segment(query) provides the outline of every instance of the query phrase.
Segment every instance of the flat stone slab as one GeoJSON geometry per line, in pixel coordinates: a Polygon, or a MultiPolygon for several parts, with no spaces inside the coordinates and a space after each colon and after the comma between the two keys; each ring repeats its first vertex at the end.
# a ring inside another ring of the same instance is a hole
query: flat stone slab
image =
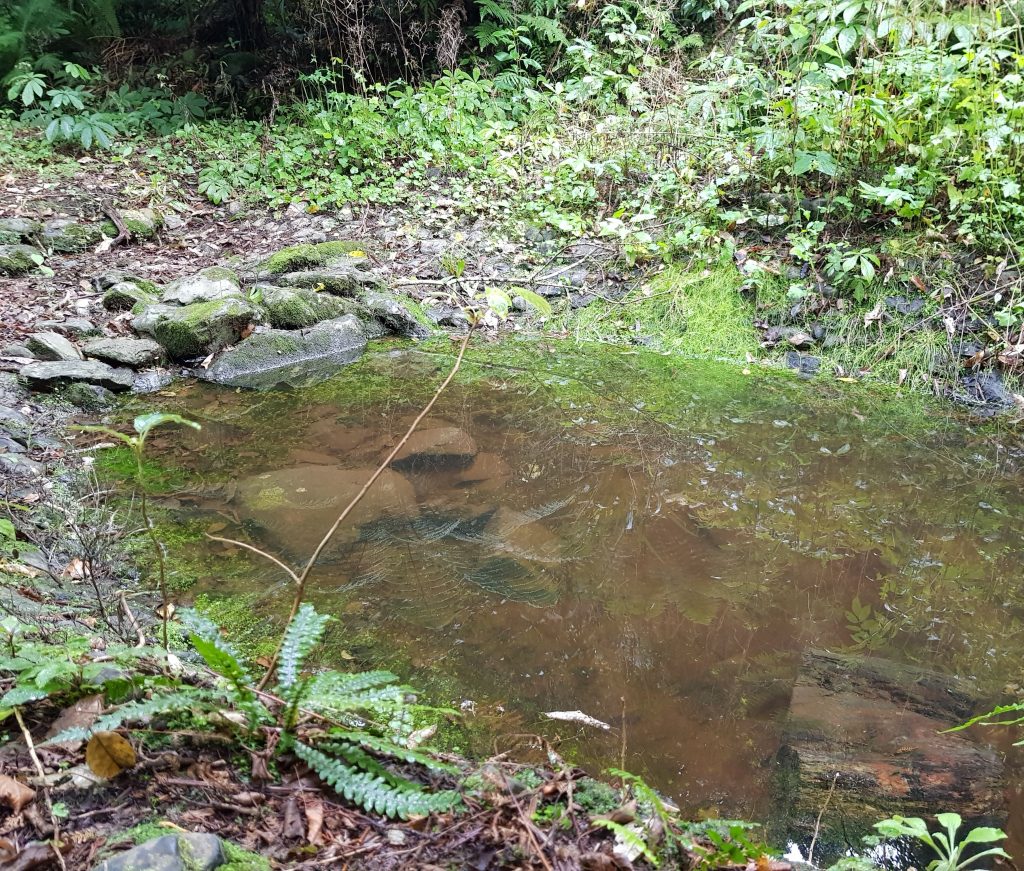
{"type": "Polygon", "coordinates": [[[255,333],[223,353],[203,375],[206,380],[226,385],[254,389],[269,389],[283,385],[298,386],[329,377],[358,358],[366,347],[366,337],[361,324],[354,315],[322,322],[305,330],[266,330],[255,333]]]}
{"type": "Polygon", "coordinates": [[[33,389],[51,390],[57,387],[76,382],[82,382],[99,385],[116,392],[131,389],[135,373],[126,368],[115,368],[96,360],[79,360],[77,361],[38,361],[29,363],[21,368],[19,374],[33,389]]]}
{"type": "Polygon", "coordinates": [[[83,348],[85,355],[105,362],[139,368],[153,364],[163,358],[163,347],[153,339],[139,338],[104,338],[88,342],[83,348]]]}
{"type": "Polygon", "coordinates": [[[41,332],[30,335],[25,343],[36,359],[44,361],[73,361],[82,360],[83,356],[80,350],[64,336],[55,332],[41,332]]]}
{"type": "Polygon", "coordinates": [[[188,305],[241,296],[241,289],[238,276],[229,269],[218,267],[210,267],[195,275],[179,278],[167,285],[160,298],[164,304],[188,305]]]}
{"type": "Polygon", "coordinates": [[[94,867],[93,871],[213,871],[226,863],[226,856],[220,839],[216,835],[201,833],[174,833],[155,838],[132,849],[103,861],[94,867]]]}
{"type": "Polygon", "coordinates": [[[470,465],[477,453],[477,445],[470,435],[459,427],[448,426],[417,430],[399,452],[391,464],[395,469],[414,471],[436,471],[452,469],[464,469],[470,465]]]}

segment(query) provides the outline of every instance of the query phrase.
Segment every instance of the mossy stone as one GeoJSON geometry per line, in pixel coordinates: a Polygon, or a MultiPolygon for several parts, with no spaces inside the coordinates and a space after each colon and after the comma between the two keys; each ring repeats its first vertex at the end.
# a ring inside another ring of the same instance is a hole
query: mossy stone
{"type": "Polygon", "coordinates": [[[0,245],[0,275],[13,276],[25,274],[33,270],[36,266],[35,258],[39,253],[30,246],[19,244],[11,244],[9,245],[0,245]]]}
{"type": "Polygon", "coordinates": [[[263,321],[262,312],[255,306],[241,298],[229,298],[181,306],[157,304],[148,307],[132,321],[136,331],[152,335],[165,349],[170,358],[180,360],[206,355],[237,341],[246,327],[263,321]]]}
{"type": "Polygon", "coordinates": [[[138,305],[145,306],[156,300],[155,294],[156,286],[150,282],[134,281],[122,281],[109,288],[102,298],[102,305],[109,311],[125,311],[134,309],[138,305]]]}
{"type": "Polygon", "coordinates": [[[368,311],[390,331],[398,335],[409,338],[425,338],[436,331],[436,327],[418,303],[406,297],[386,292],[372,291],[362,295],[361,302],[368,311]]]}
{"type": "Polygon", "coordinates": [[[357,261],[366,257],[365,246],[360,243],[351,241],[331,241],[321,243],[296,245],[285,248],[270,256],[262,266],[263,270],[272,274],[281,274],[312,269],[347,259],[357,261]]]}
{"type": "Polygon", "coordinates": [[[57,253],[74,253],[83,251],[100,242],[103,236],[102,224],[89,224],[81,223],[73,219],[55,219],[44,223],[41,237],[42,241],[48,248],[57,253]]]}
{"type": "Polygon", "coordinates": [[[285,288],[268,285],[257,285],[253,292],[254,298],[266,309],[270,326],[286,329],[293,329],[307,327],[324,320],[336,318],[348,312],[343,300],[325,293],[306,288],[285,288]]]}
{"type": "Polygon", "coordinates": [[[234,271],[221,267],[209,267],[196,274],[179,278],[167,285],[160,297],[162,302],[185,306],[201,302],[208,302],[231,297],[241,297],[241,289],[239,277],[234,271]]]}
{"type": "Polygon", "coordinates": [[[42,224],[35,220],[19,217],[0,218],[0,244],[14,244],[32,239],[42,230],[42,224]]]}

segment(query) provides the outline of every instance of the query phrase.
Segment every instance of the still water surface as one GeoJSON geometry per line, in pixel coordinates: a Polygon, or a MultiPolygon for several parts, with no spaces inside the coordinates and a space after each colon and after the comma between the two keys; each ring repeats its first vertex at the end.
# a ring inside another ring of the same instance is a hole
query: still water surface
{"type": "MultiPolygon", "coordinates": [[[[910,413],[896,401],[877,403],[851,388],[740,374],[735,368],[613,352],[535,346],[509,364],[479,351],[421,429],[416,452],[397,464],[330,548],[313,585],[317,606],[340,616],[342,636],[376,641],[354,651],[357,658],[390,655],[427,681],[440,670],[459,688],[433,701],[462,708],[492,736],[530,731],[558,740],[575,761],[596,771],[624,760],[688,812],[764,820],[775,811],[771,759],[780,746],[803,653],[818,649],[869,655],[959,676],[989,700],[1020,676],[1024,619],[1020,454],[1007,434],[974,430],[946,409],[910,413]],[[609,732],[546,720],[541,712],[579,710],[614,727],[609,732]]],[[[203,432],[162,437],[163,458],[189,471],[189,484],[177,498],[184,512],[226,535],[243,536],[299,563],[407,426],[450,362],[450,357],[394,350],[372,355],[328,384],[291,392],[251,394],[194,386],[167,400],[167,406],[203,421],[203,432]]],[[[289,596],[280,578],[260,564],[238,581],[213,573],[199,588],[213,595],[256,593],[256,609],[289,596]]],[[[1012,767],[1008,794],[1011,817],[1021,810],[1012,767]]]]}

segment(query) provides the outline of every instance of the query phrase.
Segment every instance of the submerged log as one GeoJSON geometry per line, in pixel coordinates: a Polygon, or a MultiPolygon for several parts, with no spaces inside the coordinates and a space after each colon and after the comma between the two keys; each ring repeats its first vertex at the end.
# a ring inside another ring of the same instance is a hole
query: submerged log
{"type": "Polygon", "coordinates": [[[843,832],[846,838],[893,814],[927,817],[946,810],[956,811],[969,820],[998,819],[1003,803],[1002,762],[996,752],[975,742],[967,732],[941,734],[977,713],[983,704],[965,681],[884,659],[811,651],[806,653],[795,685],[782,747],[775,758],[784,806],[780,809],[791,835],[810,834],[822,809],[822,831],[843,832]]]}

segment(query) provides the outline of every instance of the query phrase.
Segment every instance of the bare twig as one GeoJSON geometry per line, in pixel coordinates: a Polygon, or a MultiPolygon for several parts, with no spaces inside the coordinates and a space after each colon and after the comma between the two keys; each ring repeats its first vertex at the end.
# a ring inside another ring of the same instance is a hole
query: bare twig
{"type": "Polygon", "coordinates": [[[840,772],[836,772],[834,776],[824,803],[817,816],[812,837],[809,848],[807,861],[808,865],[813,865],[813,857],[817,839],[819,834],[821,822],[825,812],[829,805],[835,790],[840,772]]]}
{"type": "Polygon", "coordinates": [[[19,707],[14,707],[13,711],[27,746],[28,751],[39,776],[44,799],[50,814],[53,833],[50,844],[60,867],[66,871],[66,865],[60,849],[60,840],[59,821],[54,812],[48,788],[45,784],[46,773],[37,754],[33,740],[23,718],[19,707]]]}

